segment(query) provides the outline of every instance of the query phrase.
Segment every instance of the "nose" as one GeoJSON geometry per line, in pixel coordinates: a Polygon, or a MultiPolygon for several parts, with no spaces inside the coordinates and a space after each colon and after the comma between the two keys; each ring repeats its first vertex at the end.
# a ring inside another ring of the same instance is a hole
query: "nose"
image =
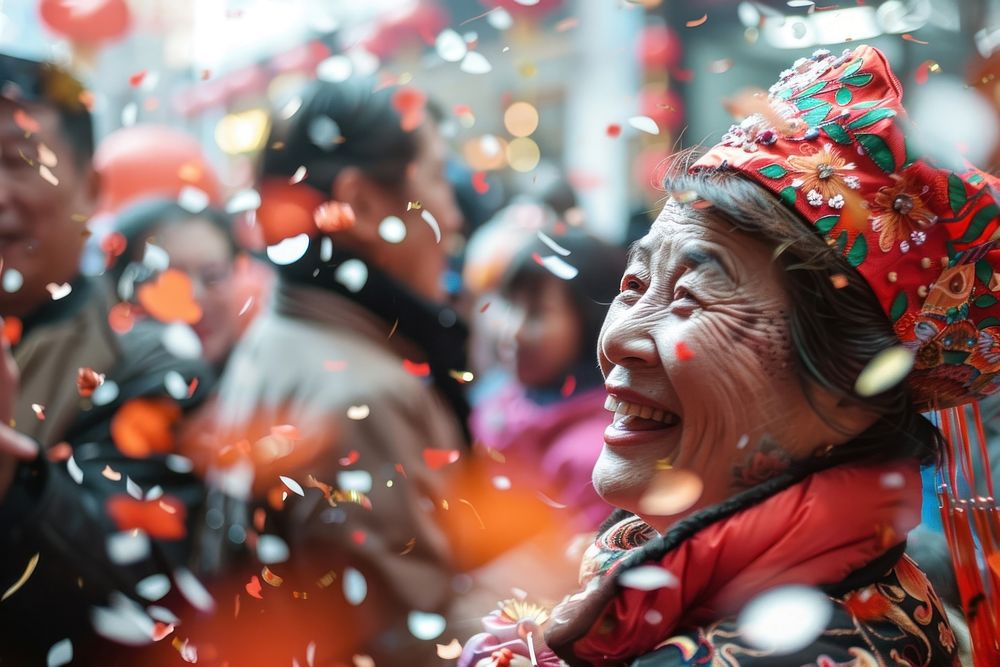
{"type": "Polygon", "coordinates": [[[655,343],[649,332],[638,319],[625,313],[617,315],[610,313],[599,338],[599,355],[601,364],[606,373],[612,365],[630,368],[640,368],[657,364],[659,358],[655,343]]]}

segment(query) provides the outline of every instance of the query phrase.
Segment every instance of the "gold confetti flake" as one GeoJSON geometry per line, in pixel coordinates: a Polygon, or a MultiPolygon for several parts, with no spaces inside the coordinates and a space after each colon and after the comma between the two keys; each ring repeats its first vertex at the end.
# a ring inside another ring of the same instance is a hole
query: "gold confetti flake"
{"type": "Polygon", "coordinates": [[[16,593],[29,580],[36,568],[40,557],[39,552],[32,556],[20,578],[0,597],[0,602],[4,601],[16,593]]]}

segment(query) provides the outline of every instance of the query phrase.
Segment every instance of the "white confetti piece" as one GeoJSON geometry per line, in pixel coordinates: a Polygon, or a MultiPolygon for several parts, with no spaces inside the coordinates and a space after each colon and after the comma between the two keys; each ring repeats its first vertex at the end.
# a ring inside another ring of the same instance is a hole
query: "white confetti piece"
{"type": "Polygon", "coordinates": [[[188,570],[184,568],[180,568],[174,572],[174,582],[187,601],[196,609],[203,612],[211,612],[215,607],[215,602],[209,593],[199,580],[188,570]]]}
{"type": "Polygon", "coordinates": [[[438,55],[444,60],[448,62],[459,62],[465,57],[468,51],[467,45],[464,39],[458,33],[451,29],[444,29],[437,37],[435,43],[435,48],[438,55]]]}
{"type": "Polygon", "coordinates": [[[282,538],[275,535],[266,534],[259,536],[257,544],[257,556],[260,561],[265,564],[272,564],[281,563],[287,561],[290,555],[290,551],[288,545],[282,538]]]}
{"type": "Polygon", "coordinates": [[[829,622],[833,612],[830,600],[819,591],[803,586],[784,586],[761,594],[745,606],[738,617],[738,627],[749,643],[758,648],[785,654],[800,650],[813,643],[829,622]]]}
{"type": "Polygon", "coordinates": [[[366,265],[361,260],[355,259],[349,259],[341,264],[337,269],[334,276],[336,280],[352,292],[357,292],[361,290],[367,281],[368,275],[368,270],[366,265]]]}
{"type": "Polygon", "coordinates": [[[408,615],[407,621],[408,629],[413,636],[420,640],[427,641],[435,639],[441,635],[444,631],[446,626],[446,621],[444,617],[438,614],[418,611],[411,611],[408,615]]]}
{"type": "Polygon", "coordinates": [[[107,552],[111,561],[118,565],[129,565],[140,561],[148,557],[150,552],[150,541],[148,535],[139,529],[130,531],[114,533],[108,536],[106,543],[107,552]]]}
{"type": "Polygon", "coordinates": [[[99,406],[108,405],[117,399],[119,394],[119,389],[117,384],[110,380],[106,380],[103,384],[96,388],[91,396],[91,400],[94,405],[99,406]]]}
{"type": "Polygon", "coordinates": [[[152,243],[147,242],[144,247],[143,257],[142,261],[143,265],[154,271],[159,272],[167,270],[170,264],[170,258],[168,253],[162,248],[152,243]]]}
{"type": "Polygon", "coordinates": [[[297,235],[283,240],[276,244],[267,247],[267,257],[274,263],[278,265],[288,265],[297,261],[303,257],[309,248],[310,240],[309,234],[302,233],[297,235]]]}
{"type": "Polygon", "coordinates": [[[129,477],[126,477],[126,491],[128,495],[137,500],[143,500],[143,493],[141,487],[129,477]]]}
{"type": "Polygon", "coordinates": [[[193,214],[198,214],[204,211],[208,206],[210,202],[210,197],[205,191],[190,185],[184,187],[179,193],[177,201],[178,205],[193,214]]]}
{"type": "Polygon", "coordinates": [[[436,644],[436,648],[438,657],[444,660],[455,660],[460,657],[462,650],[462,645],[457,638],[453,638],[448,644],[436,644]]]}
{"type": "Polygon", "coordinates": [[[129,646],[140,646],[152,643],[155,626],[154,622],[142,609],[138,604],[120,593],[115,592],[110,595],[110,605],[106,607],[97,607],[91,610],[91,622],[95,632],[105,638],[129,646]]]}
{"type": "Polygon", "coordinates": [[[202,346],[199,338],[192,328],[183,322],[175,322],[164,327],[161,341],[167,351],[176,357],[184,359],[195,359],[200,357],[202,353],[202,346]]]}
{"type": "Polygon", "coordinates": [[[289,183],[294,185],[300,183],[306,177],[308,172],[306,167],[304,166],[299,166],[292,176],[289,178],[289,183]]]}
{"type": "Polygon", "coordinates": [[[395,244],[401,243],[406,237],[406,227],[404,222],[397,216],[389,216],[381,221],[378,230],[380,237],[387,242],[395,244]]]}
{"type": "Polygon", "coordinates": [[[421,213],[421,217],[431,228],[435,236],[436,243],[440,243],[442,236],[439,224],[434,216],[427,209],[423,209],[421,213]]]}
{"type": "Polygon", "coordinates": [[[279,478],[286,487],[294,493],[300,496],[304,496],[304,491],[301,485],[295,480],[291,478],[284,476],[279,476],[279,478]]]}
{"type": "Polygon", "coordinates": [[[182,400],[187,398],[188,392],[188,383],[178,371],[172,370],[166,373],[164,377],[164,386],[168,394],[176,400],[182,400]]]}
{"type": "Polygon", "coordinates": [[[537,234],[539,239],[548,247],[559,255],[564,256],[568,256],[572,253],[558,244],[550,237],[542,231],[538,231],[537,234]]]}
{"type": "Polygon", "coordinates": [[[459,68],[464,72],[471,74],[485,74],[491,71],[492,67],[488,60],[480,53],[474,51],[466,54],[462,60],[459,68]]]}
{"type": "Polygon", "coordinates": [[[316,75],[319,80],[330,82],[343,82],[350,78],[354,68],[351,59],[342,55],[334,55],[324,60],[317,65],[316,75]]]}
{"type": "Polygon", "coordinates": [[[9,268],[4,272],[0,283],[5,292],[12,293],[16,292],[23,286],[23,276],[17,269],[9,268]]]}
{"type": "Polygon", "coordinates": [[[341,131],[339,126],[333,119],[328,116],[323,115],[313,119],[308,128],[308,135],[312,143],[321,149],[328,150],[336,146],[341,136],[341,131]]]}
{"type": "Polygon", "coordinates": [[[370,413],[370,409],[368,405],[360,405],[356,406],[350,406],[347,411],[347,417],[352,420],[359,421],[368,417],[370,413]]]}
{"type": "Polygon", "coordinates": [[[48,283],[46,286],[47,291],[49,292],[53,300],[59,300],[64,298],[72,292],[72,286],[68,283],[59,284],[55,283],[48,283]]]}
{"type": "Polygon", "coordinates": [[[123,127],[130,127],[136,123],[138,116],[138,105],[133,102],[128,104],[122,109],[121,116],[121,123],[123,127]]]}
{"type": "Polygon", "coordinates": [[[576,277],[579,273],[578,269],[567,263],[561,258],[557,256],[546,256],[541,259],[542,266],[555,276],[564,280],[570,280],[576,277]]]}
{"type": "Polygon", "coordinates": [[[492,478],[493,486],[499,490],[505,491],[510,489],[512,485],[508,476],[499,475],[492,478]]]}
{"type": "Polygon", "coordinates": [[[634,128],[640,131],[653,135],[658,135],[660,132],[659,127],[653,119],[647,116],[636,116],[628,119],[628,123],[634,128]]]}
{"type": "Polygon", "coordinates": [[[513,26],[513,18],[505,9],[500,8],[490,12],[487,16],[487,22],[494,28],[499,31],[505,31],[513,26]]]}
{"type": "Polygon", "coordinates": [[[343,591],[345,598],[349,604],[356,606],[360,605],[364,600],[367,594],[367,582],[364,576],[360,572],[353,568],[348,567],[344,570],[343,579],[343,591]]]}
{"type": "Polygon", "coordinates": [[[371,491],[373,483],[372,477],[370,473],[364,470],[347,470],[338,472],[337,477],[337,484],[339,488],[345,491],[356,491],[367,494],[371,491]]]}
{"type": "Polygon", "coordinates": [[[67,460],[67,471],[73,481],[78,484],[82,483],[84,477],[84,473],[75,460],[74,456],[70,456],[67,460]]]}
{"type": "Polygon", "coordinates": [[[859,375],[855,384],[855,392],[862,397],[873,396],[888,390],[902,382],[913,367],[914,353],[903,346],[895,346],[878,353],[873,357],[859,375]]]}
{"type": "Polygon", "coordinates": [[[245,189],[232,196],[226,204],[225,211],[230,214],[234,214],[256,210],[261,206],[261,197],[258,191],[251,189],[245,189]]]}
{"type": "Polygon", "coordinates": [[[158,601],[166,595],[171,589],[171,583],[168,577],[163,574],[154,574],[139,581],[136,586],[136,591],[139,596],[152,602],[158,601]]]}
{"type": "Polygon", "coordinates": [[[42,178],[49,183],[54,186],[59,186],[59,180],[45,164],[39,166],[39,173],[42,178]]]}
{"type": "Polygon", "coordinates": [[[71,640],[68,637],[57,642],[51,646],[47,654],[46,663],[47,667],[60,667],[71,662],[73,658],[73,648],[71,640]]]}
{"type": "Polygon", "coordinates": [[[644,565],[630,569],[623,573],[619,579],[620,585],[637,590],[650,591],[662,588],[675,587],[679,584],[678,578],[662,567],[650,565],[644,565]]]}

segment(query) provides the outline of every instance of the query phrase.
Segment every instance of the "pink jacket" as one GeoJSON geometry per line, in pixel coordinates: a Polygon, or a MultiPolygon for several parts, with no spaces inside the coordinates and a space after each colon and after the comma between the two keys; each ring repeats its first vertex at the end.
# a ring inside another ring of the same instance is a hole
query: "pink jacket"
{"type": "Polygon", "coordinates": [[[511,384],[474,409],[471,419],[471,430],[478,445],[488,447],[502,455],[502,463],[498,461],[496,474],[508,477],[513,485],[531,485],[556,503],[567,506],[565,511],[580,519],[582,530],[594,530],[614,509],[599,497],[591,484],[591,473],[603,446],[603,433],[612,416],[602,408],[607,395],[603,387],[589,389],[551,405],[539,405],[526,397],[521,387],[511,384]]]}

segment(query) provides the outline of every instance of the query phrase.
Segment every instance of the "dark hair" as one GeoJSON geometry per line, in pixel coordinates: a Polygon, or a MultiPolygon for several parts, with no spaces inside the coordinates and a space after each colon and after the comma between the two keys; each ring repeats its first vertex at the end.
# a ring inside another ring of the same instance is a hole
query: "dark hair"
{"type": "Polygon", "coordinates": [[[57,113],[61,130],[71,147],[78,166],[88,165],[93,158],[95,147],[92,117],[84,101],[85,87],[65,70],[55,64],[24,59],[0,53],[0,84],[3,96],[13,101],[41,105],[52,109],[57,113]]]}
{"type": "Polygon", "coordinates": [[[403,180],[407,166],[415,159],[418,149],[416,132],[402,130],[400,115],[391,103],[396,87],[375,88],[373,79],[351,79],[336,83],[316,81],[305,91],[301,108],[287,121],[275,120],[261,163],[261,177],[291,177],[301,166],[306,168],[305,182],[327,195],[339,172],[346,167],[355,167],[380,184],[394,186],[403,180]],[[340,139],[330,136],[333,131],[339,131],[340,139]],[[316,144],[317,135],[321,135],[321,145],[316,144]]]}
{"type": "Polygon", "coordinates": [[[692,153],[687,153],[675,159],[663,183],[670,193],[695,192],[701,204],[690,207],[692,216],[713,216],[775,248],[775,259],[783,269],[791,304],[789,325],[796,366],[807,396],[818,386],[854,403],[871,409],[879,419],[856,438],[833,449],[826,458],[826,464],[856,460],[884,460],[914,456],[925,463],[936,461],[943,444],[941,432],[920,413],[905,381],[877,395],[862,397],[853,388],[860,373],[877,353],[900,344],[891,324],[867,282],[841,254],[831,249],[815,230],[761,186],[735,172],[722,169],[707,169],[688,174],[692,153]]]}
{"type": "Polygon", "coordinates": [[[140,260],[145,238],[155,233],[157,229],[195,219],[206,220],[223,235],[233,256],[237,255],[240,249],[233,236],[230,216],[222,211],[212,208],[207,208],[200,212],[194,213],[180,205],[176,200],[156,197],[143,199],[128,206],[116,215],[113,229],[124,237],[126,243],[124,252],[118,256],[109,271],[113,284],[117,285],[130,264],[140,260]]]}
{"type": "Polygon", "coordinates": [[[560,234],[550,229],[544,232],[560,247],[569,252],[564,261],[579,271],[571,280],[562,280],[536,261],[536,256],[560,255],[536,236],[518,251],[500,281],[499,292],[508,298],[514,294],[537,292],[545,281],[554,281],[564,286],[579,319],[583,334],[578,362],[591,362],[596,372],[598,368],[595,355],[600,331],[610,303],[617,294],[620,280],[625,268],[626,256],[625,250],[578,229],[568,228],[560,234]]]}

